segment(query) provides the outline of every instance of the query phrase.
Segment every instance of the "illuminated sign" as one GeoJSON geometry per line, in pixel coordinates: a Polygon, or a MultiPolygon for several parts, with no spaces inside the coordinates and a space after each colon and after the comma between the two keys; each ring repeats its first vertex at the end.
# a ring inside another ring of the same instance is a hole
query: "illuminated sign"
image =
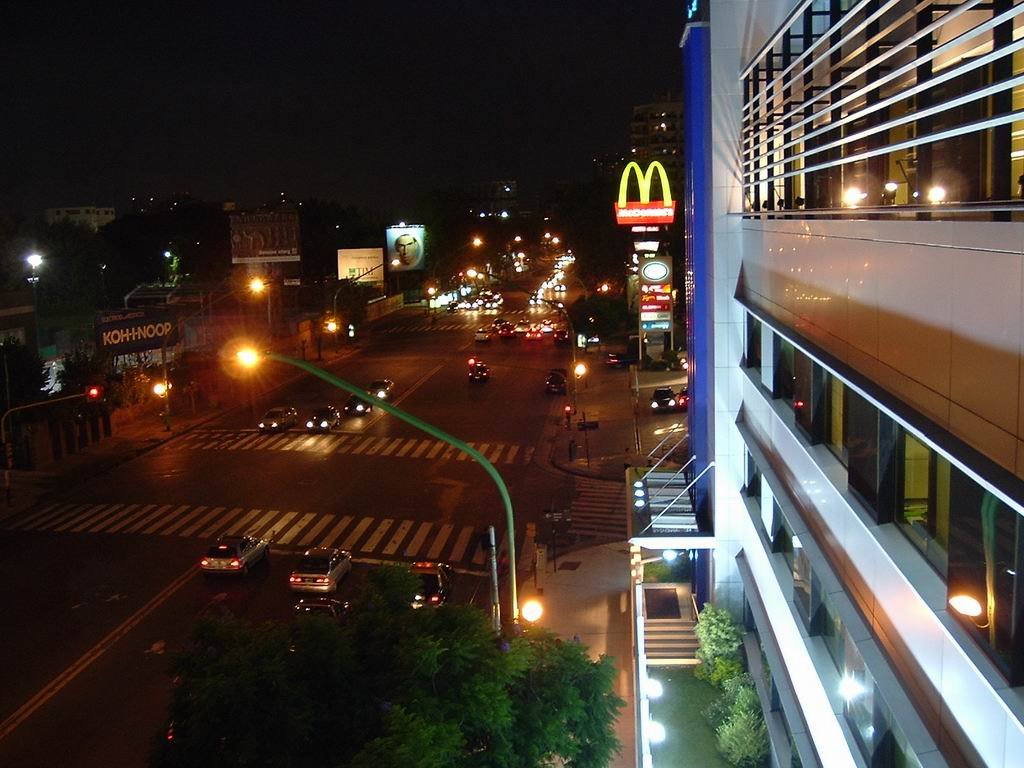
{"type": "Polygon", "coordinates": [[[246,213],[232,214],[230,218],[231,250],[232,264],[298,262],[301,258],[299,217],[296,212],[281,211],[270,213],[246,213]]]}
{"type": "Polygon", "coordinates": [[[339,249],[337,253],[338,271],[338,278],[354,280],[361,282],[382,282],[384,278],[384,254],[382,248],[358,248],[356,249],[339,249]]]}
{"type": "Polygon", "coordinates": [[[389,272],[420,270],[424,269],[425,241],[425,228],[420,225],[402,225],[388,227],[386,232],[387,263],[389,272]]]}
{"type": "Polygon", "coordinates": [[[620,180],[619,195],[615,208],[617,223],[624,225],[671,224],[674,220],[675,202],[672,198],[667,173],[663,165],[658,161],[651,162],[647,168],[646,172],[642,172],[638,163],[631,161],[624,170],[620,180]],[[661,202],[651,202],[651,184],[656,171],[660,180],[663,198],[661,202]],[[628,200],[629,181],[632,176],[636,177],[639,189],[639,202],[628,200]]]}
{"type": "Polygon", "coordinates": [[[657,283],[666,279],[670,273],[670,269],[664,262],[652,260],[643,264],[641,268],[641,273],[645,281],[653,283],[657,283]]]}
{"type": "Polygon", "coordinates": [[[98,349],[115,355],[147,351],[169,346],[173,347],[178,341],[177,323],[173,315],[155,308],[140,308],[99,312],[95,324],[98,349]]]}

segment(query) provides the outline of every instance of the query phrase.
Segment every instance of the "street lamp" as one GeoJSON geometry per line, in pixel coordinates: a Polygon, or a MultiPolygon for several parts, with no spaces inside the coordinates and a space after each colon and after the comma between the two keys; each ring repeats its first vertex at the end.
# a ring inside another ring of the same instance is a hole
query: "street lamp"
{"type": "Polygon", "coordinates": [[[531,599],[524,602],[522,609],[522,618],[529,623],[534,623],[540,619],[543,614],[543,606],[537,599],[531,599]]]}
{"type": "Polygon", "coordinates": [[[333,375],[310,362],[271,352],[261,355],[254,347],[241,347],[235,351],[234,355],[239,364],[246,368],[252,369],[263,359],[276,361],[297,367],[330,384],[362,399],[371,401],[373,405],[440,440],[458,449],[480,464],[495,483],[503,504],[506,516],[510,596],[514,624],[518,625],[520,617],[516,568],[516,547],[513,506],[509,491],[501,475],[490,461],[474,447],[460,439],[455,437],[359,387],[333,375]]]}
{"type": "Polygon", "coordinates": [[[38,253],[30,253],[26,258],[26,262],[32,270],[32,273],[28,280],[32,286],[33,292],[33,305],[37,304],[37,286],[39,279],[35,271],[43,264],[43,257],[38,253]]]}

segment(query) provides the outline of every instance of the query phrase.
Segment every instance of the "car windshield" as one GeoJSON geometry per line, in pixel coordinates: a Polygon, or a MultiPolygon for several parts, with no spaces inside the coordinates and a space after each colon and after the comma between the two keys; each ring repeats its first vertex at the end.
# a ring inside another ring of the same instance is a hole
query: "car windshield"
{"type": "Polygon", "coordinates": [[[367,404],[367,401],[357,396],[354,395],[349,398],[348,404],[351,408],[360,404],[367,404]]]}
{"type": "Polygon", "coordinates": [[[303,557],[297,568],[297,572],[312,573],[326,573],[329,569],[329,559],[325,557],[303,557]]]}
{"type": "Polygon", "coordinates": [[[429,595],[435,594],[440,591],[440,581],[439,576],[435,573],[427,573],[423,574],[420,574],[421,586],[424,595],[429,595]]]}
{"type": "Polygon", "coordinates": [[[238,546],[234,544],[219,544],[210,547],[207,553],[207,557],[220,558],[232,558],[237,556],[238,552],[238,546]]]}
{"type": "Polygon", "coordinates": [[[283,418],[286,414],[285,409],[275,408],[267,411],[264,418],[267,419],[278,419],[283,418]]]}
{"type": "Polygon", "coordinates": [[[316,419],[326,419],[334,417],[333,409],[327,407],[318,409],[313,412],[313,417],[316,419]]]}
{"type": "Polygon", "coordinates": [[[378,380],[371,382],[368,390],[378,390],[387,389],[389,385],[389,382],[384,380],[378,380]]]}
{"type": "Polygon", "coordinates": [[[658,398],[670,398],[674,395],[670,388],[659,388],[654,390],[653,397],[658,398]]]}

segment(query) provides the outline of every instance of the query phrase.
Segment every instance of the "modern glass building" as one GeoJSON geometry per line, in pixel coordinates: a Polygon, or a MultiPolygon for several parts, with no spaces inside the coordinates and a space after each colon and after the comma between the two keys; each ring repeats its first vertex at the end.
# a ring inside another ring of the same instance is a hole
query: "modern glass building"
{"type": "MultiPolygon", "coordinates": [[[[700,476],[693,502],[698,518],[711,521],[714,554],[706,559],[707,596],[743,620],[771,683],[762,689],[776,766],[1024,766],[1024,188],[1024,0],[693,0],[683,40],[686,187],[680,203],[686,214],[692,450],[700,476]]],[[[656,546],[688,546],[668,536],[656,546]]]]}

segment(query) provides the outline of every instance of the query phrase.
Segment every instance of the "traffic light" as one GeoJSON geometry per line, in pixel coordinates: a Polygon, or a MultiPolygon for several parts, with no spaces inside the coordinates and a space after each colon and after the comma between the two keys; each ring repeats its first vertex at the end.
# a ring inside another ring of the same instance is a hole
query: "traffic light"
{"type": "Polygon", "coordinates": [[[474,366],[476,362],[475,358],[472,357],[468,359],[468,364],[470,367],[474,366]]]}
{"type": "Polygon", "coordinates": [[[572,410],[572,404],[566,403],[563,409],[565,421],[565,424],[567,429],[570,427],[572,410]]]}
{"type": "Polygon", "coordinates": [[[102,400],[103,394],[103,387],[96,385],[89,385],[86,390],[86,397],[89,402],[98,402],[102,400]]]}

